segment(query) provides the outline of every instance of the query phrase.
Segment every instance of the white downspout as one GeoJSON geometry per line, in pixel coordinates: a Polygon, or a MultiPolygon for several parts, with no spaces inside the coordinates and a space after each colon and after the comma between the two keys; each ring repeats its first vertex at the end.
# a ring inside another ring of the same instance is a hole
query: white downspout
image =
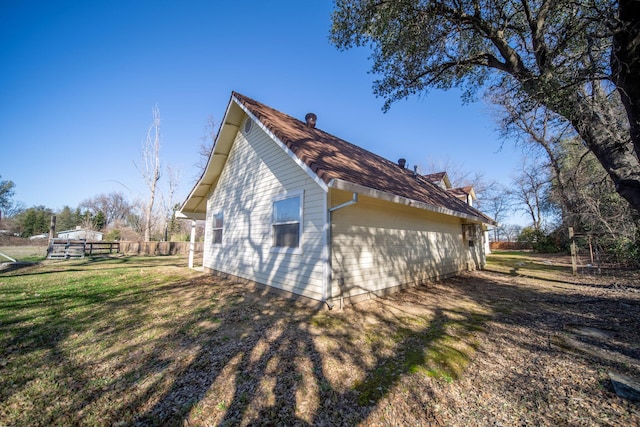
{"type": "Polygon", "coordinates": [[[358,199],[358,194],[354,192],[351,200],[329,209],[330,214],[331,213],[337,210],[354,204],[357,203],[358,199]]]}
{"type": "MultiPolygon", "coordinates": [[[[327,271],[325,272],[326,284],[324,291],[323,300],[327,305],[329,309],[333,309],[333,305],[329,300],[332,296],[328,294],[331,287],[331,273],[332,269],[331,260],[331,233],[332,213],[337,210],[350,206],[358,202],[358,194],[354,192],[351,200],[331,208],[327,209],[327,222],[325,223],[326,231],[325,229],[326,249],[326,259],[325,264],[327,271]]],[[[341,297],[340,304],[340,308],[343,308],[343,301],[341,297]]]]}

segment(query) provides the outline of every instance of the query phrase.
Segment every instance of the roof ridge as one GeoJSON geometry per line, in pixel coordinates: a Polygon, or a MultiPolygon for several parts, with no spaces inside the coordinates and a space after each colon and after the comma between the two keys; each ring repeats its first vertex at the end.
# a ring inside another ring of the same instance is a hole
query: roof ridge
{"type": "Polygon", "coordinates": [[[488,219],[486,215],[459,199],[424,176],[405,168],[401,168],[398,164],[379,155],[318,128],[309,126],[301,120],[233,90],[232,96],[285,145],[322,180],[328,184],[333,178],[354,183],[377,190],[437,206],[445,207],[458,212],[488,219]]]}
{"type": "MultiPolygon", "coordinates": [[[[377,158],[382,161],[399,168],[399,166],[394,162],[365,148],[352,143],[330,133],[319,128],[315,127],[308,130],[311,132],[319,132],[333,139],[339,140],[339,141],[357,149],[364,151],[368,154],[377,158]]],[[[306,124],[301,120],[277,109],[255,100],[249,97],[233,91],[232,94],[237,95],[241,98],[245,99],[268,109],[272,110],[297,121],[306,126],[306,124]]],[[[265,124],[271,131],[275,133],[271,126],[265,124]]],[[[244,105],[248,108],[250,106],[244,105]]],[[[404,169],[408,171],[410,169],[404,169]]]]}

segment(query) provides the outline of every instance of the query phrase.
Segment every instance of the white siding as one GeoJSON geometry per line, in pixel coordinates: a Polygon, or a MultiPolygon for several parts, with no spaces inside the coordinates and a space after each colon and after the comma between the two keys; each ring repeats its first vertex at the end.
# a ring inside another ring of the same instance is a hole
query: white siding
{"type": "MultiPolygon", "coordinates": [[[[470,251],[462,235],[462,224],[459,218],[433,213],[419,209],[360,196],[358,203],[336,211],[332,215],[331,241],[332,245],[332,284],[329,298],[352,296],[402,285],[410,284],[451,274],[470,268],[474,258],[478,259],[479,253],[470,251]]],[[[331,207],[349,200],[352,194],[331,189],[331,207]]]]}
{"type": "Polygon", "coordinates": [[[238,131],[228,159],[213,193],[209,196],[207,208],[207,224],[205,236],[204,266],[315,299],[322,299],[323,284],[322,247],[324,203],[326,195],[322,188],[279,147],[264,131],[254,124],[245,139],[244,130],[238,131]],[[273,196],[303,190],[303,225],[300,253],[274,252],[271,247],[270,226],[273,196]],[[224,216],[224,226],[221,246],[212,246],[211,226],[214,212],[222,212],[224,216]]]}

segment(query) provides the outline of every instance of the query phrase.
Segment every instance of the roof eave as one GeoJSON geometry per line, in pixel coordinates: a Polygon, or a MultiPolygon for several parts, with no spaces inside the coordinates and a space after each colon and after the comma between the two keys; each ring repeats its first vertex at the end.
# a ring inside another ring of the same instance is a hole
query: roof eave
{"type": "Polygon", "coordinates": [[[210,155],[206,166],[202,174],[185,200],[176,214],[176,218],[185,219],[205,219],[206,215],[206,205],[209,193],[214,189],[231,147],[232,143],[228,139],[233,137],[239,127],[239,123],[232,123],[230,120],[232,107],[237,104],[233,96],[227,106],[223,120],[217,135],[210,155]],[[225,141],[224,145],[221,141],[225,141]]]}
{"type": "Polygon", "coordinates": [[[471,221],[491,225],[497,225],[495,221],[480,217],[471,215],[461,212],[415,200],[394,194],[367,187],[354,183],[339,179],[331,179],[327,187],[350,192],[358,193],[358,194],[377,199],[405,205],[432,212],[457,217],[471,221]]]}
{"type": "Polygon", "coordinates": [[[175,218],[178,219],[182,219],[201,220],[205,220],[206,218],[206,213],[194,212],[190,212],[184,213],[181,211],[176,211],[175,214],[175,218]]]}

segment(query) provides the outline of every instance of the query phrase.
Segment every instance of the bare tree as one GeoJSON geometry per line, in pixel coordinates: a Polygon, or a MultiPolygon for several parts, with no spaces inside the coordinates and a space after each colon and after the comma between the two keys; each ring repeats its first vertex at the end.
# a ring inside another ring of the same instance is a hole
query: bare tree
{"type": "Polygon", "coordinates": [[[562,155],[558,176],[554,178],[554,185],[551,190],[550,199],[561,207],[564,225],[572,226],[577,231],[586,231],[606,236],[611,239],[620,238],[634,240],[638,229],[632,209],[615,191],[614,185],[595,157],[578,138],[561,141],[562,155]],[[561,181],[566,185],[561,189],[556,183],[561,181]],[[572,203],[568,206],[564,200],[568,200],[572,203]]]}
{"type": "MultiPolygon", "coordinates": [[[[496,222],[501,223],[512,210],[512,203],[509,190],[502,185],[494,183],[483,193],[482,204],[482,210],[496,221],[496,222]]],[[[494,240],[499,241],[503,228],[501,226],[493,228],[494,240]]]]}
{"type": "Polygon", "coordinates": [[[126,221],[132,210],[132,206],[121,192],[112,192],[107,194],[103,193],[89,199],[84,200],[79,206],[80,208],[89,209],[95,216],[98,212],[102,211],[105,216],[105,224],[108,226],[112,225],[117,222],[126,221]]]}
{"type": "Polygon", "coordinates": [[[547,168],[534,160],[531,162],[523,161],[522,169],[518,175],[513,178],[510,194],[513,199],[514,203],[518,205],[520,210],[526,213],[530,218],[532,222],[532,227],[537,231],[542,231],[544,222],[543,214],[547,209],[547,196],[550,186],[550,179],[547,168]]]}
{"type": "Polygon", "coordinates": [[[487,183],[484,177],[484,173],[479,171],[473,171],[465,168],[464,164],[447,157],[443,160],[431,159],[430,158],[425,168],[425,174],[442,172],[446,172],[453,187],[473,186],[476,193],[482,193],[487,187],[487,183]]]}
{"type": "Polygon", "coordinates": [[[167,186],[166,191],[161,194],[162,209],[164,214],[164,236],[165,240],[168,240],[168,229],[176,210],[175,193],[181,180],[181,172],[170,165],[166,166],[167,186]]]}
{"type": "Polygon", "coordinates": [[[157,184],[160,178],[161,167],[159,154],[161,138],[160,129],[161,120],[159,108],[156,103],[152,109],[153,121],[148,129],[142,152],[142,163],[140,167],[136,166],[149,190],[149,198],[145,208],[144,240],[149,242],[151,233],[153,208],[156,195],[157,184]]]}
{"type": "MultiPolygon", "coordinates": [[[[616,193],[615,187],[610,177],[597,160],[594,154],[567,121],[538,102],[525,102],[515,97],[495,93],[500,90],[495,88],[492,92],[492,103],[498,106],[502,132],[505,138],[511,140],[515,139],[527,154],[540,160],[545,159],[551,182],[549,200],[561,210],[564,225],[573,227],[577,230],[584,230],[607,235],[613,238],[620,236],[631,239],[635,236],[634,216],[628,204],[616,193]]],[[[619,99],[614,96],[607,105],[607,111],[602,113],[612,118],[619,123],[623,123],[625,111],[619,99]]]]}
{"type": "Polygon", "coordinates": [[[522,226],[515,224],[507,224],[505,225],[500,227],[502,233],[508,242],[515,242],[517,239],[522,230],[522,226]]]}
{"type": "Polygon", "coordinates": [[[194,165],[196,169],[196,175],[193,179],[198,180],[206,168],[216,139],[215,122],[212,115],[209,115],[204,128],[204,134],[201,138],[201,142],[198,153],[198,160],[194,165]]]}
{"type": "Polygon", "coordinates": [[[94,217],[91,213],[91,212],[87,211],[82,217],[80,222],[80,226],[82,229],[89,230],[95,230],[96,228],[94,217]]]}

